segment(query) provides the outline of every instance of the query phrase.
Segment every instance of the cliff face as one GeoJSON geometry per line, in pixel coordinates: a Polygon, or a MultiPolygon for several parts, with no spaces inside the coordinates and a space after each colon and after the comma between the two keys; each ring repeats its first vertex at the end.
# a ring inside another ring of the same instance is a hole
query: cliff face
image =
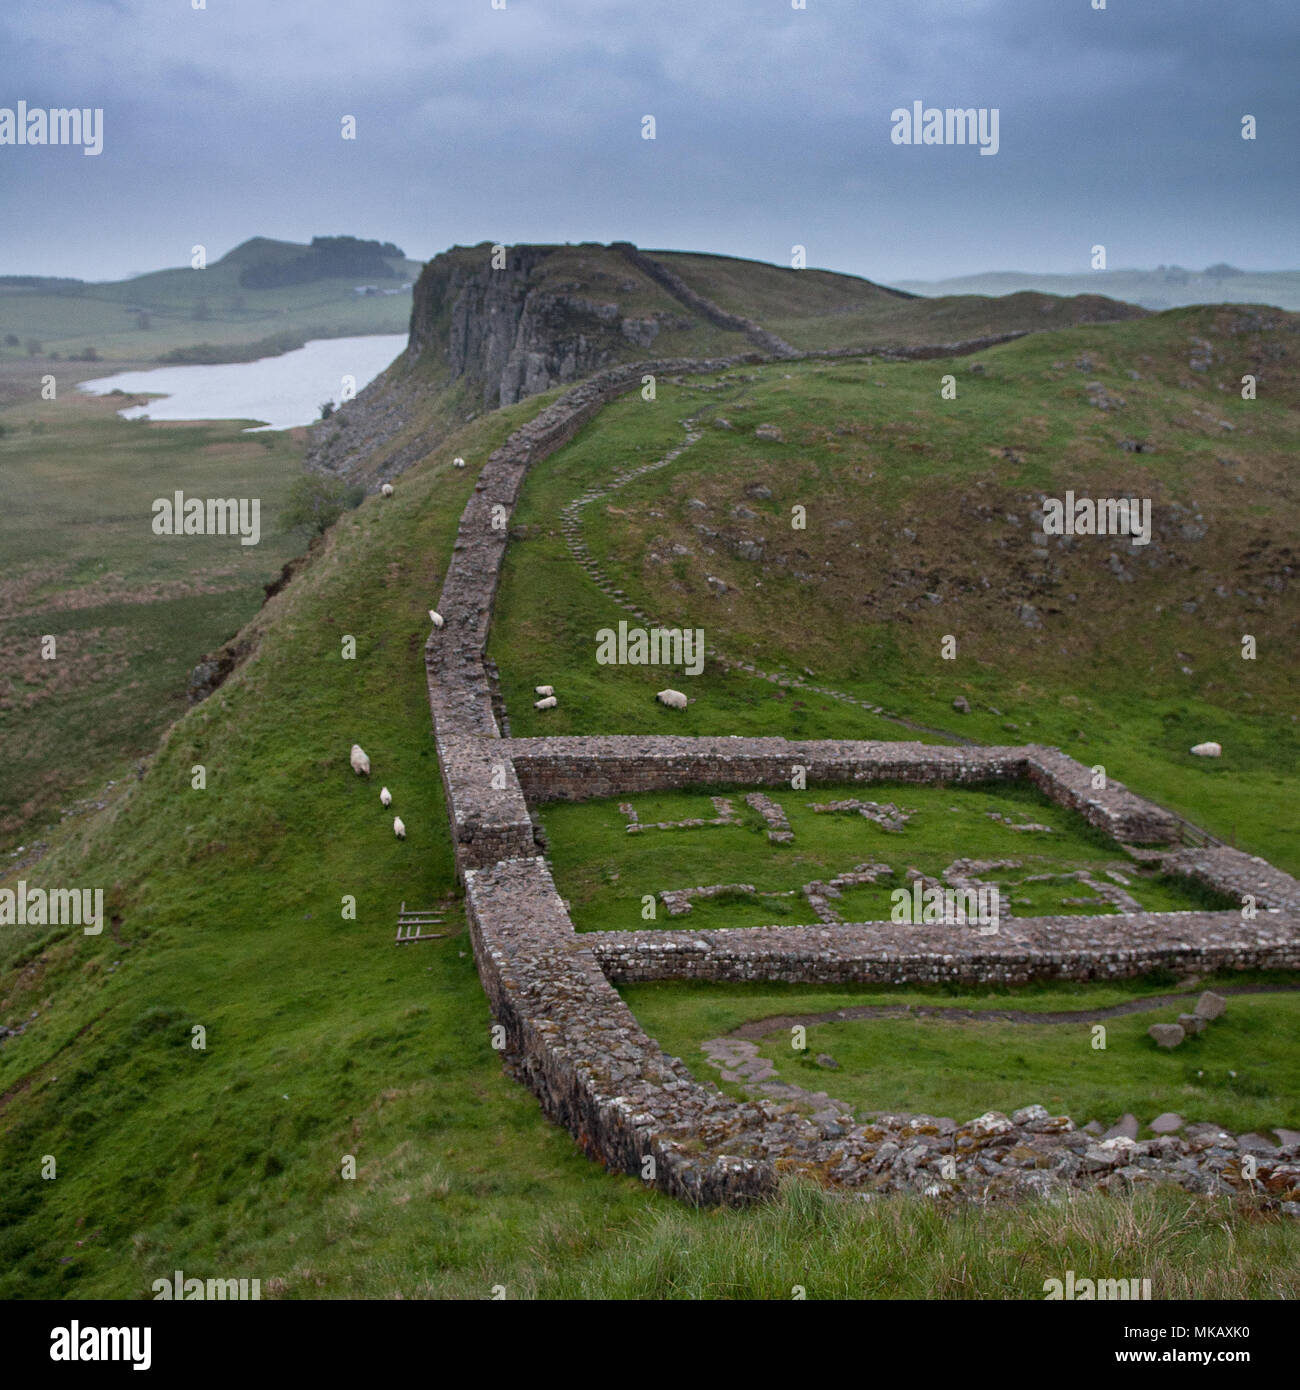
{"type": "Polygon", "coordinates": [[[408,361],[431,356],[453,381],[480,387],[485,410],[509,404],[558,384],[569,383],[650,347],[663,329],[689,330],[694,324],[668,299],[647,313],[628,309],[626,298],[642,301],[656,288],[612,248],[529,246],[505,248],[505,265],[493,267],[492,247],[486,243],[474,248],[456,248],[429,261],[414,290],[408,361]]]}
{"type": "Polygon", "coordinates": [[[331,419],[315,427],[307,463],[313,468],[364,480],[370,487],[397,475],[468,418],[648,354],[683,357],[748,348],[743,332],[676,298],[635,260],[635,247],[592,244],[569,246],[524,245],[505,248],[495,265],[491,242],[472,247],[455,247],[428,262],[414,286],[408,350],[331,419]]]}

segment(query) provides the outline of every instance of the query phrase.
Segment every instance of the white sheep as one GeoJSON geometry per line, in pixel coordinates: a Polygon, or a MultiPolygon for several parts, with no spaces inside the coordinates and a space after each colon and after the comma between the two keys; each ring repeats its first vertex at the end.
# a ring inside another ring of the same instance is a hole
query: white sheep
{"type": "Polygon", "coordinates": [[[429,617],[431,622],[435,629],[442,629],[444,626],[444,620],[438,611],[433,609],[429,609],[429,617]]]}
{"type": "Polygon", "coordinates": [[[539,710],[554,708],[558,702],[553,694],[535,702],[534,707],[539,710]]]}
{"type": "Polygon", "coordinates": [[[681,692],[671,689],[666,689],[657,693],[656,699],[666,706],[676,709],[686,709],[688,702],[687,697],[681,692]]]}
{"type": "Polygon", "coordinates": [[[395,816],[393,823],[394,832],[397,838],[401,839],[405,839],[406,835],[406,829],[404,824],[399,816],[395,816]]]}
{"type": "Polygon", "coordinates": [[[392,484],[385,481],[382,485],[380,490],[383,497],[390,497],[393,495],[394,491],[392,484]]]}
{"type": "Polygon", "coordinates": [[[381,788],[380,796],[381,804],[385,809],[392,804],[392,796],[388,788],[385,786],[381,788]]]}
{"type": "Polygon", "coordinates": [[[535,693],[539,696],[550,696],[554,695],[554,688],[550,685],[539,685],[535,687],[535,693]]]}
{"type": "Polygon", "coordinates": [[[352,768],[358,775],[369,776],[371,768],[369,758],[359,744],[354,744],[351,749],[350,760],[352,768]]]}
{"type": "Polygon", "coordinates": [[[1219,743],[1210,741],[1201,743],[1192,747],[1190,751],[1193,755],[1204,757],[1212,757],[1216,758],[1222,756],[1222,749],[1219,743]]]}
{"type": "Polygon", "coordinates": [[[456,457],[453,462],[455,468],[464,468],[466,465],[463,457],[456,457]]]}

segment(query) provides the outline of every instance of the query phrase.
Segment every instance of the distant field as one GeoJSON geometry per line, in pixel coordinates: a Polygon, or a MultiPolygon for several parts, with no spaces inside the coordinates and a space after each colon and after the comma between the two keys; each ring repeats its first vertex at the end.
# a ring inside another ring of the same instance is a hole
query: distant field
{"type": "Polygon", "coordinates": [[[252,618],[263,598],[262,587],[307,543],[304,534],[281,535],[277,519],[290,486],[301,470],[301,432],[244,435],[238,422],[163,425],[119,420],[123,398],[84,396],[74,382],[95,372],[61,367],[57,401],[40,401],[37,367],[14,363],[0,369],[0,552],[5,558],[0,593],[0,848],[41,832],[74,798],[100,789],[105,778],[122,776],[134,759],[153,754],[160,730],[186,710],[185,686],[191,668],[252,618]],[[237,537],[155,536],[150,503],[179,489],[189,496],[259,498],[262,538],[256,546],[242,546],[237,537]],[[41,659],[41,638],[56,638],[55,660],[41,659]]]}
{"type": "Polygon", "coordinates": [[[207,346],[211,351],[192,354],[186,360],[244,360],[297,347],[308,339],[406,332],[411,310],[411,292],[399,287],[419,275],[420,261],[394,261],[395,278],[375,282],[377,289],[397,292],[359,295],[356,288],[366,277],[348,276],[264,289],[242,286],[239,279],[248,258],[240,253],[257,244],[266,256],[305,248],[260,239],[199,270],[184,267],[160,271],[119,282],[85,283],[27,289],[0,284],[0,358],[84,356],[91,349],[101,361],[156,361],[178,351],[207,346]],[[29,340],[40,346],[36,354],[29,353],[29,340]]]}

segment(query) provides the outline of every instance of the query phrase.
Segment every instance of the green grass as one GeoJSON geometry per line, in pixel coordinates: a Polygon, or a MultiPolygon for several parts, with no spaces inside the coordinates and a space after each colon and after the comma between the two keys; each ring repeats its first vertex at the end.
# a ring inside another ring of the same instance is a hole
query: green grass
{"type": "MultiPolygon", "coordinates": [[[[1201,988],[1252,982],[1295,983],[1288,974],[1225,975],[1184,989],[1189,1002],[1104,1020],[1106,1049],[1094,1048],[1094,1022],[1032,1023],[926,1017],[808,1022],[805,1051],[794,1051],[789,1026],[775,1026],[758,1045],[783,1080],[811,1091],[824,1091],[862,1111],[906,1111],[948,1116],[960,1123],[991,1109],[1007,1113],[1036,1102],[1081,1124],[1094,1119],[1108,1126],[1129,1111],[1145,1125],[1163,1111],[1174,1110],[1190,1122],[1211,1121],[1239,1133],[1300,1125],[1300,1059],[1293,1044],[1300,1017],[1300,994],[1269,993],[1229,996],[1225,1015],[1174,1051],[1162,1051],[1146,1035],[1151,1022],[1171,1022],[1191,1007],[1201,988]],[[824,1068],[815,1059],[824,1053],[839,1063],[839,1070],[824,1068]]],[[[1169,984],[1135,981],[1118,984],[1040,983],[1022,988],[838,987],[659,983],[623,986],[620,991],[646,1030],[667,1050],[683,1059],[696,1077],[743,1096],[700,1054],[700,1044],[756,1019],[805,1018],[860,1006],[915,1006],[1039,1013],[1103,1009],[1133,999],[1174,992],[1169,984]]]]}
{"type": "Polygon", "coordinates": [[[1294,1297],[1300,1285],[1287,1219],[1248,1224],[1230,1220],[1226,1203],[1198,1201],[1178,1191],[1140,1191],[1130,1200],[1096,1192],[1071,1194],[1063,1201],[947,1211],[918,1198],[876,1198],[868,1203],[793,1184],[778,1199],[749,1212],[721,1210],[702,1216],[679,1209],[657,1212],[620,1236],[600,1260],[589,1257],[581,1236],[565,1231],[556,1220],[538,1254],[539,1269],[520,1290],[523,1296],[604,1299],[1042,1299],[1045,1282],[1073,1269],[1077,1278],[1150,1278],[1152,1299],[1253,1298],[1294,1297]]]}
{"type": "Polygon", "coordinates": [[[1098,881],[1109,882],[1104,870],[1111,866],[1129,881],[1127,891],[1151,911],[1189,910],[1207,905],[1202,889],[1139,870],[1113,842],[1027,785],[995,784],[973,789],[874,783],[767,791],[785,810],[795,840],[773,845],[761,816],[744,801],[745,789],[721,788],[578,803],[551,803],[540,808],[557,882],[579,930],[642,928],[642,898],[668,890],[717,884],[752,884],[756,894],[697,900],[689,914],[670,918],[659,904],[656,925],[687,930],[817,922],[800,887],[851,870],[859,863],[887,863],[894,872],[876,884],[845,889],[834,907],[845,920],[889,920],[893,889],[905,885],[908,867],[937,878],[958,858],[1011,861],[1021,867],[989,870],[980,879],[1000,885],[1002,913],[1012,916],[1118,911],[1078,881],[1060,878],[1044,883],[1024,883],[1029,876],[1087,871],[1098,881]],[[890,832],[856,813],[813,812],[812,806],[850,798],[891,804],[915,813],[902,832],[890,832]],[[716,818],[711,795],[728,798],[738,823],[632,832],[619,804],[631,804],[643,825],[716,818]],[[1019,822],[1052,825],[1054,833],[1018,832],[988,816],[991,811],[1019,822]]]}
{"type": "Polygon", "coordinates": [[[257,617],[258,652],[217,693],[174,725],[143,780],[119,791],[101,816],[68,826],[28,881],[104,885],[115,924],[100,937],[8,928],[0,945],[0,1019],[27,1030],[0,1045],[0,1294],[141,1297],[152,1279],[177,1267],[260,1277],[288,1296],[475,1296],[527,1269],[540,1221],[566,1217],[594,1231],[644,1211],[647,1198],[635,1180],[606,1177],[579,1154],[568,1133],[543,1121],[530,1094],[503,1074],[461,923],[420,657],[428,614],[475,471],[450,469],[452,449],[480,459],[537,406],[535,402],[480,422],[406,477],[392,501],[373,499],[339,523],[323,553],[257,617]],[[399,950],[392,945],[397,904],[449,901],[450,939],[399,950]],[[399,843],[377,799],[380,781],[392,789],[409,834],[399,843]],[[371,754],[374,778],[356,779],[346,761],[353,740],[371,754]],[[358,660],[340,660],[339,637],[357,636],[358,660]],[[207,766],[207,790],[190,789],[193,764],[207,766]],[[340,1179],[344,1155],[357,1156],[357,1182],[340,1179]],[[207,1028],[207,1051],[190,1048],[193,1025],[207,1028]],[[42,1155],[56,1156],[57,1178],[41,1180],[42,1155]],[[341,918],[343,895],[357,898],[356,921],[341,918]]]}

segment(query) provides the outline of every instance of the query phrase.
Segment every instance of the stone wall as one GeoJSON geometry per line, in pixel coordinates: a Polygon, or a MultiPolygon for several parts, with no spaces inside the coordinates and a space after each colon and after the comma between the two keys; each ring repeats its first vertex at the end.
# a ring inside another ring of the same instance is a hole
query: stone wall
{"type": "Polygon", "coordinates": [[[611,980],[624,983],[671,979],[737,982],[1016,985],[1039,979],[1090,981],[1129,978],[1165,967],[1185,976],[1227,969],[1300,969],[1300,912],[1263,912],[1248,922],[1236,911],[1002,918],[997,935],[979,936],[973,926],[896,924],[891,922],[692,931],[685,926],[664,930],[587,933],[591,949],[611,980]]]}
{"type": "Polygon", "coordinates": [[[1016,747],[927,745],[915,742],[841,741],[790,741],[779,738],[689,738],[669,736],[595,736],[508,740],[508,750],[526,797],[534,801],[595,799],[621,794],[703,785],[790,786],[794,767],[804,767],[807,785],[900,781],[933,784],[969,785],[992,781],[1029,780],[1052,800],[1076,812],[1118,840],[1131,843],[1168,843],[1177,839],[1177,822],[1172,816],[1111,780],[1104,790],[1093,790],[1091,771],[1058,750],[1034,745],[1016,747]]]}

